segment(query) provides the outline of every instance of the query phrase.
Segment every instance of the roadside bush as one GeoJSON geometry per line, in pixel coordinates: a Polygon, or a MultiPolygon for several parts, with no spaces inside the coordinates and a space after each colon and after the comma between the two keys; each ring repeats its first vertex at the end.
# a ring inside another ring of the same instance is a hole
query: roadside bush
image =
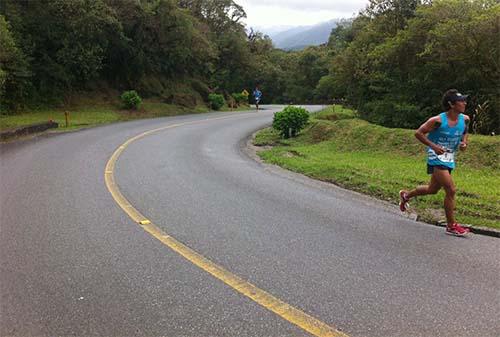
{"type": "Polygon", "coordinates": [[[141,98],[135,90],[131,90],[129,91],[125,91],[120,97],[122,101],[123,105],[126,109],[138,109],[141,103],[142,103],[142,99],[141,98]]]}
{"type": "Polygon", "coordinates": [[[309,119],[309,113],[303,108],[292,106],[288,106],[283,110],[279,112],[275,113],[273,120],[272,127],[276,130],[280,132],[281,136],[285,138],[294,137],[302,130],[307,123],[309,119]]]}
{"type": "Polygon", "coordinates": [[[245,95],[241,93],[233,93],[231,96],[236,102],[238,106],[243,104],[248,105],[248,95],[245,95]]]}
{"type": "Polygon", "coordinates": [[[216,94],[212,93],[213,94],[209,94],[208,99],[210,107],[215,110],[219,110],[225,103],[224,96],[220,94],[216,94]]]}

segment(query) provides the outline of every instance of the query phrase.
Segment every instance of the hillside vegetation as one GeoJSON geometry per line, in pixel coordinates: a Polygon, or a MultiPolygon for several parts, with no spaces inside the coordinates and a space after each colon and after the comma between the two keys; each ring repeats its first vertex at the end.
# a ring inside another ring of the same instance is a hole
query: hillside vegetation
{"type": "MultiPolygon", "coordinates": [[[[269,129],[261,131],[255,139],[255,145],[271,145],[272,149],[260,151],[259,155],[266,161],[303,174],[377,197],[396,204],[398,200],[398,190],[405,188],[409,188],[428,183],[429,177],[426,173],[425,147],[414,138],[414,130],[381,127],[356,118],[357,114],[352,111],[335,106],[335,112],[330,108],[313,116],[307,128],[295,139],[281,139],[276,131],[269,129]]],[[[458,189],[457,200],[457,220],[467,224],[500,228],[500,168],[499,164],[500,140],[496,137],[476,135],[471,135],[468,150],[459,154],[457,160],[457,168],[453,174],[458,189]]],[[[418,213],[422,220],[434,222],[444,219],[442,190],[436,195],[422,197],[411,201],[412,211],[418,213]]]]}

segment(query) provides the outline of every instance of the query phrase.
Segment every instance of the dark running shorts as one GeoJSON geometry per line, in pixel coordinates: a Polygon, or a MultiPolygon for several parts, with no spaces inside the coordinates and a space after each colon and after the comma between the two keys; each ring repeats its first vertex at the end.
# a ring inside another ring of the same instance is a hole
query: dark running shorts
{"type": "Polygon", "coordinates": [[[429,174],[433,174],[434,170],[434,169],[447,170],[449,170],[450,175],[453,169],[450,168],[446,166],[440,165],[431,165],[427,164],[427,173],[429,174]]]}

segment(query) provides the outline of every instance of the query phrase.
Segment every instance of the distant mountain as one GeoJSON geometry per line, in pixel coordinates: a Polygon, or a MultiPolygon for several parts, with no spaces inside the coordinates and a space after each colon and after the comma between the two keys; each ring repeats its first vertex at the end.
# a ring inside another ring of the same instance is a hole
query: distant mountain
{"type": "Polygon", "coordinates": [[[275,46],[277,48],[288,50],[299,50],[312,45],[319,45],[327,42],[332,29],[336,27],[337,23],[337,20],[330,20],[330,21],[310,26],[300,26],[282,30],[272,30],[272,28],[264,29],[262,31],[272,39],[275,46]]]}
{"type": "Polygon", "coordinates": [[[285,25],[282,25],[278,26],[269,26],[271,27],[263,26],[255,26],[251,27],[254,31],[258,31],[263,33],[269,36],[274,35],[276,35],[280,33],[295,27],[296,26],[285,25]]]}

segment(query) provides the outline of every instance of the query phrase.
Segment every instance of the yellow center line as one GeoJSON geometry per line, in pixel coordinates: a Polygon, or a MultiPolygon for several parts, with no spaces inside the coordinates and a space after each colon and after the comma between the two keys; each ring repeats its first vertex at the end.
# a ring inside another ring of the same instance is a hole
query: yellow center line
{"type": "MultiPolygon", "coordinates": [[[[117,149],[110,158],[105,169],[105,182],[108,189],[116,202],[129,216],[133,221],[141,225],[144,230],[168,247],[194,264],[260,305],[273,312],[284,319],[294,324],[313,335],[320,337],[349,337],[346,334],[299,310],[284,302],[267,292],[233,274],[222,267],[216,264],[164,232],[132,206],[119,190],[114,178],[114,166],[122,152],[133,142],[146,136],[156,132],[190,124],[199,124],[204,122],[223,119],[234,118],[234,116],[225,117],[211,118],[202,120],[169,125],[142,133],[128,140],[120,146],[117,149]]],[[[239,116],[256,116],[252,114],[237,115],[239,116]]]]}

